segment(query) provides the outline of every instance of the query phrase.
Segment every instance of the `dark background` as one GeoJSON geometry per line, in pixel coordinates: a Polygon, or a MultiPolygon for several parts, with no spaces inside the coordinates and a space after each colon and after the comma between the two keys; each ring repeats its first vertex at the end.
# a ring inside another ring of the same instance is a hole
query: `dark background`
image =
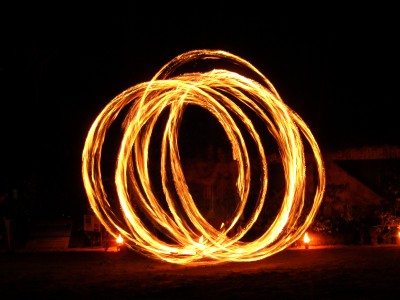
{"type": "Polygon", "coordinates": [[[353,8],[346,6],[294,6],[287,4],[271,7],[261,2],[256,5],[249,2],[234,4],[227,2],[196,3],[136,4],[132,3],[123,5],[97,4],[90,6],[69,7],[60,5],[14,4],[2,9],[2,35],[0,64],[1,88],[1,181],[4,186],[16,185],[22,196],[30,199],[27,214],[80,215],[88,208],[81,177],[81,155],[86,134],[95,117],[110,100],[129,87],[148,80],[168,61],[186,51],[196,49],[222,49],[237,55],[249,61],[271,80],[286,103],[300,115],[310,127],[324,152],[346,148],[379,145],[399,145],[397,73],[398,69],[398,23],[394,7],[372,5],[353,8]]]}

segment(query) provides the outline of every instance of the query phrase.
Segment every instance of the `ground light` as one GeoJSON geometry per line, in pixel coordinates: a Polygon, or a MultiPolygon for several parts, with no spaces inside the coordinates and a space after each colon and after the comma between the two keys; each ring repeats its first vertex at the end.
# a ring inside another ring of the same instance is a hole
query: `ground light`
{"type": "Polygon", "coordinates": [[[121,249],[123,245],[124,240],[123,239],[121,235],[120,233],[116,239],[117,251],[121,251],[121,249]]]}
{"type": "Polygon", "coordinates": [[[310,239],[310,238],[307,232],[304,234],[304,236],[303,240],[305,248],[308,249],[309,249],[310,239]]]}
{"type": "Polygon", "coordinates": [[[398,227],[398,234],[397,239],[398,237],[398,242],[396,243],[400,244],[400,227],[398,227]]]}

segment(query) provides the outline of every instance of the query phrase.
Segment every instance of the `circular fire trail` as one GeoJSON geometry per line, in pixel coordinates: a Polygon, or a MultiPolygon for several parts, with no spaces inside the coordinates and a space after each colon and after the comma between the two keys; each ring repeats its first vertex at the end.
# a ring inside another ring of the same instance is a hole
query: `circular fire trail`
{"type": "Polygon", "coordinates": [[[121,234],[127,246],[150,257],[177,264],[198,265],[260,260],[283,250],[302,237],[312,222],[321,203],[325,187],[325,173],[320,149],[311,132],[301,117],[286,105],[272,84],[258,69],[242,58],[222,50],[195,50],[181,54],[170,61],[148,82],[141,83],[127,89],[117,96],[102,110],[93,123],[87,135],[82,155],[82,173],[84,185],[91,208],[107,231],[116,238],[121,234]],[[223,223],[219,229],[213,227],[198,207],[187,182],[181,160],[178,140],[180,126],[188,106],[196,106],[205,110],[220,123],[231,145],[232,156],[236,163],[237,171],[236,185],[238,200],[230,219],[223,223]],[[261,234],[253,239],[247,239],[246,235],[260,218],[260,214],[267,209],[266,200],[269,178],[267,157],[262,136],[249,113],[260,120],[265,130],[276,142],[284,174],[284,190],[281,203],[275,217],[261,234]],[[102,156],[107,132],[122,115],[121,139],[117,146],[113,185],[117,201],[116,206],[103,182],[102,156]],[[248,137],[253,144],[258,158],[259,184],[255,199],[251,199],[252,208],[243,225],[237,229],[250,202],[250,182],[253,175],[252,158],[248,150],[248,137]],[[160,188],[155,192],[153,175],[149,168],[152,138],[163,119],[158,160],[160,188]],[[225,68],[216,68],[203,72],[178,71],[205,61],[230,64],[243,75],[225,68]],[[306,165],[305,144],[309,148],[316,172],[310,203],[310,194],[306,188],[306,165]]]}

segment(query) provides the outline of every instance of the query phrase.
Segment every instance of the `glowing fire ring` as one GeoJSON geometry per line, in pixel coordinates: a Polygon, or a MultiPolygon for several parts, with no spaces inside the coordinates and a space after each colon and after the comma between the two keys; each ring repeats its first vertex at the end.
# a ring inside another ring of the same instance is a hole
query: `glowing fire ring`
{"type": "Polygon", "coordinates": [[[268,257],[286,248],[302,236],[311,223],[321,203],[325,185],[325,174],[320,150],[310,130],[303,120],[285,104],[269,80],[247,61],[225,51],[205,50],[193,50],[178,56],[165,65],[149,82],[141,83],[126,90],[113,99],[101,112],[94,121],[87,136],[82,155],[82,172],[84,185],[91,208],[104,226],[115,237],[122,235],[127,246],[148,256],[177,264],[213,264],[232,261],[254,261],[268,257]],[[187,105],[197,105],[209,111],[222,125],[232,146],[232,153],[238,167],[238,175],[236,183],[239,203],[231,219],[226,226],[218,230],[213,227],[199,211],[191,194],[181,166],[177,140],[179,127],[187,105]],[[243,106],[255,113],[264,123],[269,132],[277,142],[282,161],[286,182],[282,205],[274,221],[262,235],[254,240],[246,242],[242,239],[255,223],[264,207],[268,183],[266,155],[259,135],[250,119],[242,110],[243,106]],[[122,220],[110,203],[102,178],[101,159],[106,133],[123,109],[125,113],[122,139],[119,148],[115,172],[115,184],[122,220]],[[261,186],[253,213],[241,230],[233,233],[233,229],[244,211],[249,194],[251,173],[249,156],[244,138],[236,123],[235,118],[242,122],[256,145],[262,171],[261,186]],[[156,122],[167,108],[170,112],[163,131],[161,153],[161,178],[167,209],[161,205],[153,191],[148,165],[150,141],[156,122]],[[213,69],[207,72],[196,72],[170,76],[180,67],[194,61],[212,60],[229,61],[261,79],[255,80],[225,69],[213,69]],[[305,217],[301,217],[304,208],[306,181],[304,139],[309,144],[318,174],[312,204],[305,217]],[[143,211],[148,219],[165,233],[168,239],[158,237],[141,218],[143,211]]]}

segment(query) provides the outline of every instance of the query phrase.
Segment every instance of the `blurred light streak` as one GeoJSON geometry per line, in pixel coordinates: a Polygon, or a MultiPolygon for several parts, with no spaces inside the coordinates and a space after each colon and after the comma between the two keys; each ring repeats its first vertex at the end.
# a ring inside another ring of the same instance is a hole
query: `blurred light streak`
{"type": "Polygon", "coordinates": [[[166,64],[151,80],[131,87],[115,97],[100,113],[94,121],[88,133],[82,155],[82,173],[84,186],[92,209],[106,229],[115,237],[122,235],[125,245],[150,257],[177,264],[204,265],[235,261],[253,261],[263,259],[285,249],[303,235],[312,222],[321,203],[325,187],[325,171],[319,147],[310,130],[301,117],[286,105],[270,81],[255,67],[240,57],[222,50],[193,50],[179,55],[166,64]],[[187,105],[197,105],[207,110],[220,122],[232,146],[232,154],[237,163],[238,173],[236,185],[240,200],[231,219],[218,230],[213,227],[200,212],[192,196],[181,165],[178,144],[179,128],[187,105]],[[252,110],[261,120],[278,145],[285,175],[285,191],[279,213],[273,222],[260,237],[250,241],[241,240],[257,220],[264,207],[268,184],[267,159],[260,136],[251,120],[240,107],[252,110]],[[115,186],[123,219],[118,218],[115,209],[110,203],[103,182],[101,165],[103,145],[108,129],[124,109],[123,133],[115,168],[115,186]],[[256,145],[262,170],[260,191],[252,215],[238,232],[233,230],[244,211],[249,195],[251,173],[250,160],[244,137],[236,123],[237,118],[244,125],[256,145]],[[153,190],[149,167],[150,140],[157,121],[165,110],[169,110],[162,137],[160,162],[162,187],[168,209],[162,206],[153,190]],[[223,60],[239,66],[260,79],[256,80],[223,68],[204,72],[195,72],[172,75],[181,66],[201,60],[223,60]],[[318,176],[316,181],[312,204],[305,218],[300,217],[305,205],[306,168],[303,141],[307,141],[312,151],[318,176]],[[148,217],[169,239],[160,238],[139,216],[139,210],[144,211],[148,217]],[[168,175],[168,169],[172,170],[172,183],[168,175]]]}

